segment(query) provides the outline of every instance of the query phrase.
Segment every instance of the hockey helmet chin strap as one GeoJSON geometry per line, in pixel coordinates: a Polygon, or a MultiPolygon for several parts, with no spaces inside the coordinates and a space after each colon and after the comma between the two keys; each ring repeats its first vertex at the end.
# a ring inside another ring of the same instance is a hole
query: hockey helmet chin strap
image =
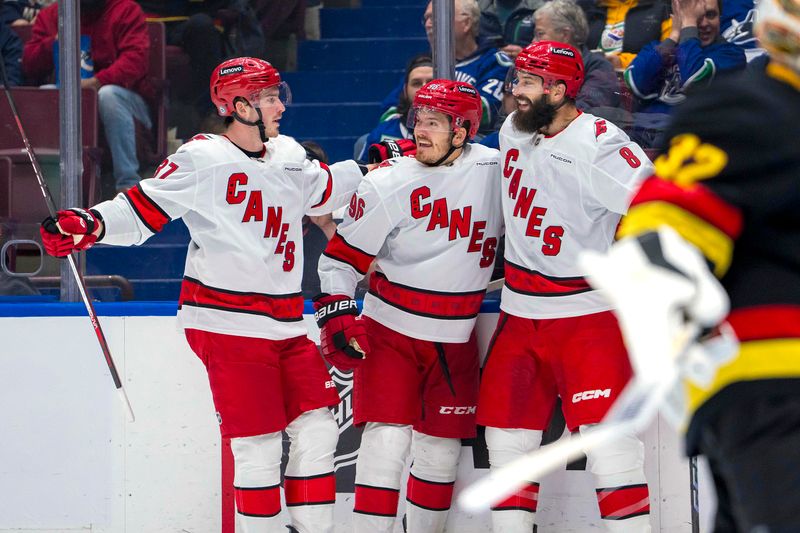
{"type": "MultiPolygon", "coordinates": [[[[439,159],[433,163],[422,163],[427,166],[432,167],[436,167],[440,165],[450,157],[456,150],[463,149],[467,141],[458,146],[452,145],[452,140],[454,136],[454,132],[450,132],[450,147],[446,153],[439,159]]],[[[416,135],[413,135],[414,141],[416,145],[417,143],[416,135]]]]}
{"type": "MultiPolygon", "coordinates": [[[[246,120],[234,111],[233,118],[239,122],[248,126],[256,126],[258,127],[261,140],[265,143],[269,141],[269,138],[267,137],[262,115],[260,108],[254,107],[258,116],[258,120],[254,121],[250,121],[246,120]]],[[[236,98],[241,98],[253,107],[247,100],[241,97],[236,98]]]]}

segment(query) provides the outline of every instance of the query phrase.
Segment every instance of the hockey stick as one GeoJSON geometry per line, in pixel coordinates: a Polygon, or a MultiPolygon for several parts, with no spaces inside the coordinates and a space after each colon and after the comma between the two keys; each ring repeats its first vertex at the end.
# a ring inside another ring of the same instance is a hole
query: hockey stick
{"type": "Polygon", "coordinates": [[[699,498],[698,459],[696,455],[690,457],[689,467],[690,473],[690,488],[691,510],[691,517],[692,533],[700,533],[699,502],[699,498]]]}
{"type": "MultiPolygon", "coordinates": [[[[628,384],[600,424],[569,438],[543,447],[514,461],[499,469],[490,472],[487,476],[465,489],[459,497],[461,507],[472,512],[483,510],[505,499],[520,489],[532,479],[536,479],[577,458],[588,449],[593,449],[613,441],[623,434],[638,433],[644,430],[653,418],[679,378],[678,367],[674,366],[670,372],[657,380],[644,380],[636,376],[628,384]]],[[[694,342],[699,330],[692,324],[688,324],[676,341],[675,358],[681,359],[694,342]]]]}
{"type": "MultiPolygon", "coordinates": [[[[67,259],[71,271],[76,280],[81,297],[86,308],[96,336],[120,399],[123,404],[130,422],[135,420],[131,405],[122,383],[109,349],[108,344],[87,291],[85,283],[78,269],[74,255],[70,254],[67,259]]],[[[35,155],[22,123],[9,86],[3,57],[0,53],[0,72],[6,96],[13,116],[21,136],[29,159],[32,165],[39,187],[51,217],[56,218],[56,209],[51,194],[43,176],[38,160],[35,155]]]]}

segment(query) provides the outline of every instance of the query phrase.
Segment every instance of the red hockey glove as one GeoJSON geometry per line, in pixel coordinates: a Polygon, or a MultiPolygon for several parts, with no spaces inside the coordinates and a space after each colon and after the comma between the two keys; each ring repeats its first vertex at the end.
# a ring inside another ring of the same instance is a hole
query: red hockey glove
{"type": "Polygon", "coordinates": [[[369,350],[365,328],[358,315],[357,305],[355,300],[344,295],[335,295],[321,294],[314,298],[315,318],[320,329],[321,348],[323,354],[331,364],[341,370],[349,370],[358,367],[369,350]]]}
{"type": "Polygon", "coordinates": [[[96,242],[97,236],[92,234],[98,226],[100,216],[95,211],[73,208],[57,212],[56,218],[48,217],[41,223],[40,232],[44,248],[48,254],[57,257],[64,257],[73,252],[86,250],[96,242]]]}
{"type": "Polygon", "coordinates": [[[378,143],[370,145],[368,152],[368,163],[378,163],[395,157],[416,155],[416,146],[412,139],[397,139],[395,140],[388,140],[378,143]]]}

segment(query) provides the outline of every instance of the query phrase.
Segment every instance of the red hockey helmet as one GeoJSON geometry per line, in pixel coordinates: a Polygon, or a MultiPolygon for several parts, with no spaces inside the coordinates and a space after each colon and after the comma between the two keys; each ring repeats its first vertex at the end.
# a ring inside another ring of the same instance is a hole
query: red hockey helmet
{"type": "Polygon", "coordinates": [[[553,41],[540,41],[533,43],[522,50],[516,58],[515,67],[517,71],[522,71],[542,77],[546,91],[559,80],[566,84],[566,95],[574,100],[584,81],[584,64],[579,51],[569,44],[553,41]]]}
{"type": "Polygon", "coordinates": [[[482,115],[482,102],[477,90],[471,85],[467,83],[443,79],[434,79],[418,90],[414,98],[411,110],[408,115],[407,126],[411,129],[415,127],[418,112],[422,110],[431,110],[443,113],[451,117],[452,132],[461,127],[466,127],[465,122],[469,122],[467,139],[471,139],[478,131],[482,115]]]}
{"type": "Polygon", "coordinates": [[[252,105],[258,106],[260,91],[275,86],[279,86],[279,98],[282,103],[287,104],[291,102],[291,94],[287,84],[281,81],[280,73],[268,62],[261,59],[248,57],[240,57],[225,61],[216,67],[211,76],[210,85],[211,98],[220,116],[231,116],[234,111],[234,101],[236,97],[246,98],[252,105]]]}

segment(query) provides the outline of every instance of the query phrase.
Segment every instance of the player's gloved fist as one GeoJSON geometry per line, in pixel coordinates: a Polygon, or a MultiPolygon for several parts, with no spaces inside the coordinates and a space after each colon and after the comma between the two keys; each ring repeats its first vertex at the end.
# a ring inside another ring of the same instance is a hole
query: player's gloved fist
{"type": "Polygon", "coordinates": [[[95,211],[76,208],[59,211],[55,217],[48,217],[41,223],[40,232],[44,248],[48,254],[57,257],[64,257],[73,252],[86,250],[96,242],[97,236],[92,233],[97,229],[99,222],[99,216],[95,211]]]}
{"type": "Polygon", "coordinates": [[[337,295],[319,294],[313,301],[315,312],[315,318],[320,329],[320,339],[322,352],[331,364],[341,370],[349,370],[358,366],[369,351],[369,347],[365,328],[358,315],[357,305],[354,299],[344,295],[337,295]]]}
{"type": "Polygon", "coordinates": [[[397,157],[415,155],[416,153],[416,145],[411,139],[398,139],[394,140],[388,140],[370,145],[368,152],[368,163],[379,163],[386,160],[397,157]]]}

